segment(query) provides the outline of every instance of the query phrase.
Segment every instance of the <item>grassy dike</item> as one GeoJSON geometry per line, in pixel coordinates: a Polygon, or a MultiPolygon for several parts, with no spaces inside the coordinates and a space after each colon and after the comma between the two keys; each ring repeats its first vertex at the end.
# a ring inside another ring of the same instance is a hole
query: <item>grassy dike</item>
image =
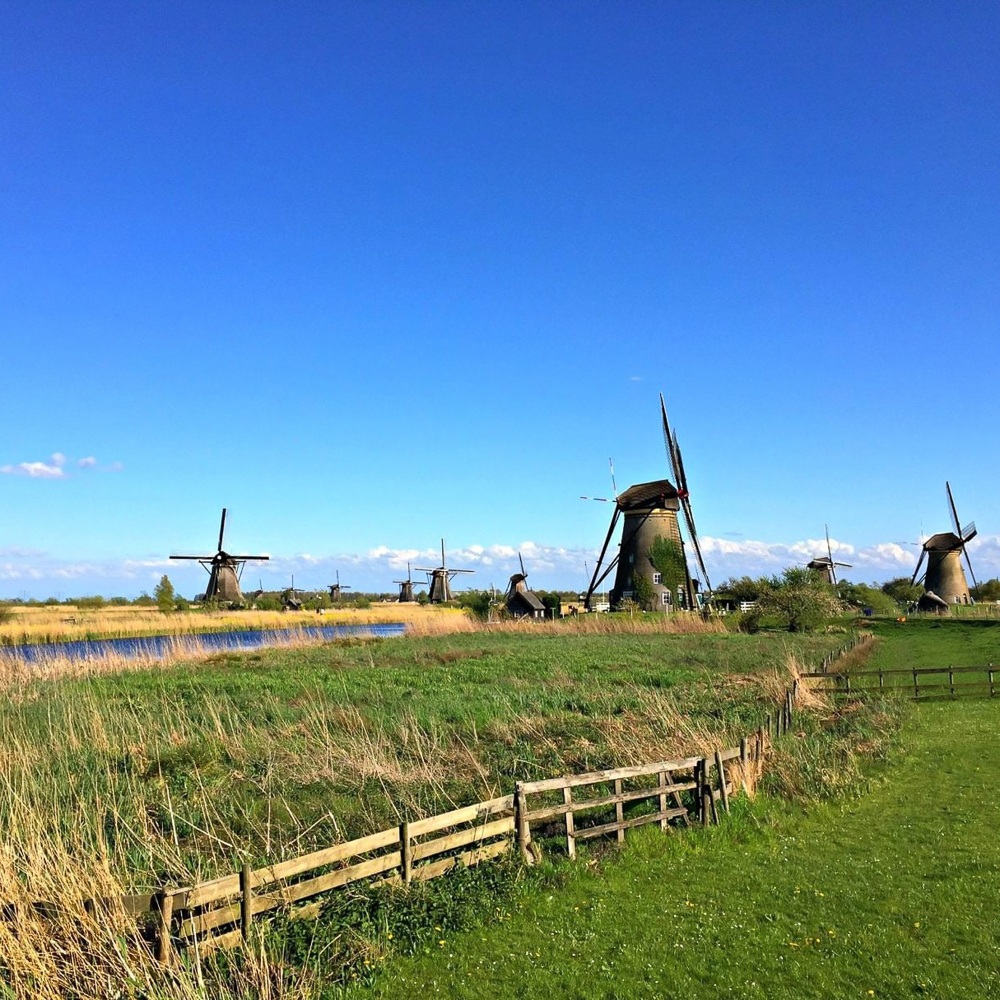
{"type": "MultiPolygon", "coordinates": [[[[1000,863],[995,804],[1000,800],[1000,703],[965,701],[902,708],[907,720],[887,762],[876,763],[824,801],[822,792],[865,747],[863,730],[847,741],[844,730],[855,724],[850,710],[828,730],[827,751],[816,757],[808,735],[779,750],[772,777],[755,801],[740,799],[725,826],[671,837],[645,829],[629,839],[623,849],[559,867],[558,885],[532,892],[516,913],[460,933],[443,933],[412,956],[387,963],[370,988],[351,987],[349,997],[595,997],[610,1000],[644,997],[847,998],[928,996],[942,998],[1000,996],[996,887],[1000,863]],[[769,791],[800,792],[810,786],[813,794],[792,801],[769,791]]],[[[874,658],[884,666],[970,662],[989,653],[999,632],[965,623],[917,623],[915,629],[884,624],[874,658]]]]}

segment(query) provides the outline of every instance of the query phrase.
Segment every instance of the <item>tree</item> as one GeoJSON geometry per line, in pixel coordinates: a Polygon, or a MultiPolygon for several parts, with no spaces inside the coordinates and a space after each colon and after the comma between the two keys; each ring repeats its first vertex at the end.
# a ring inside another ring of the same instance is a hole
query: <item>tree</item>
{"type": "Polygon", "coordinates": [[[899,604],[906,604],[912,601],[917,601],[922,596],[923,588],[919,585],[911,582],[911,577],[900,577],[891,580],[882,585],[881,590],[899,604]]]}
{"type": "Polygon", "coordinates": [[[756,631],[764,621],[768,619],[791,632],[805,632],[817,630],[827,618],[838,613],[841,608],[832,587],[823,581],[813,572],[798,566],[785,569],[780,577],[760,580],[761,589],[755,609],[748,614],[745,620],[748,631],[756,631]]]}
{"type": "Polygon", "coordinates": [[[1000,601],[1000,579],[994,578],[983,582],[971,589],[970,592],[974,599],[978,601],[1000,601]]]}
{"type": "Polygon", "coordinates": [[[643,574],[639,572],[633,572],[631,580],[632,599],[643,611],[650,611],[655,609],[656,595],[652,582],[643,574]]]}
{"type": "Polygon", "coordinates": [[[863,584],[857,584],[846,581],[840,581],[837,588],[839,598],[847,604],[860,609],[869,608],[877,615],[895,615],[898,610],[894,599],[881,589],[863,584]]]}
{"type": "Polygon", "coordinates": [[[758,600],[762,592],[769,588],[771,582],[767,578],[753,579],[748,576],[737,578],[730,578],[717,587],[715,591],[715,596],[724,599],[728,598],[735,602],[752,602],[758,600]]]}
{"type": "Polygon", "coordinates": [[[163,575],[154,590],[154,598],[159,611],[164,614],[169,614],[174,611],[176,598],[174,588],[167,575],[163,575]]]}

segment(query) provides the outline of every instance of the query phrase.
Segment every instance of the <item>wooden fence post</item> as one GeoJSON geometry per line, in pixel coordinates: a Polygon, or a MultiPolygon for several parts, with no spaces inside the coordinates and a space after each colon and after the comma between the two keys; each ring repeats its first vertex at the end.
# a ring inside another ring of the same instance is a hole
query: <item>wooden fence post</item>
{"type": "Polygon", "coordinates": [[[157,895],[156,900],[156,905],[158,917],[157,936],[157,958],[161,964],[167,964],[170,960],[172,953],[171,928],[174,900],[173,894],[169,888],[163,887],[157,895]]]}
{"type": "MultiPolygon", "coordinates": [[[[665,814],[667,809],[667,795],[665,791],[661,791],[658,799],[659,809],[661,813],[660,826],[662,831],[666,831],[669,827],[669,823],[665,814]]],[[[667,782],[667,773],[662,771],[658,773],[658,786],[661,790],[666,788],[667,782]]]]}
{"type": "MultiPolygon", "coordinates": [[[[624,822],[624,807],[623,802],[619,800],[615,804],[616,821],[619,827],[616,832],[618,843],[622,843],[625,839],[624,822]]],[[[623,785],[621,779],[616,779],[614,783],[614,793],[616,797],[620,797],[623,793],[623,785]]]]}
{"type": "Polygon", "coordinates": [[[705,758],[700,758],[695,765],[695,793],[697,801],[697,816],[702,826],[708,826],[710,822],[711,812],[706,799],[707,770],[706,766],[707,762],[705,758]]]}
{"type": "Polygon", "coordinates": [[[915,700],[917,700],[919,696],[918,681],[918,676],[917,669],[913,668],[914,697],[915,700]]]}
{"type": "Polygon", "coordinates": [[[742,786],[745,794],[749,792],[748,765],[750,759],[747,738],[742,737],[740,743],[740,756],[741,768],[742,786]]]}
{"type": "Polygon", "coordinates": [[[521,782],[517,781],[515,785],[514,802],[515,827],[518,846],[524,863],[529,865],[534,862],[529,848],[530,840],[530,823],[527,817],[526,797],[521,782]]]}
{"type": "Polygon", "coordinates": [[[576,859],[574,827],[574,818],[572,808],[572,794],[570,786],[566,785],[563,790],[564,803],[567,807],[565,813],[565,830],[567,845],[567,853],[570,859],[576,859]]]}
{"type": "Polygon", "coordinates": [[[950,695],[953,699],[955,696],[954,673],[951,665],[949,665],[948,673],[949,677],[949,681],[950,695]]]}
{"type": "Polygon", "coordinates": [[[401,873],[404,884],[409,885],[412,879],[412,845],[409,830],[409,823],[405,820],[399,824],[400,862],[401,873]]]}
{"type": "Polygon", "coordinates": [[[243,864],[240,873],[240,893],[241,935],[244,943],[249,940],[253,913],[252,908],[253,904],[252,887],[252,870],[250,864],[243,864]]]}
{"type": "Polygon", "coordinates": [[[726,774],[720,750],[715,750],[715,762],[718,773],[718,777],[721,801],[723,809],[729,813],[729,803],[726,774]]]}
{"type": "Polygon", "coordinates": [[[990,663],[988,667],[988,678],[989,682],[990,694],[991,698],[995,696],[994,681],[994,672],[992,663],[990,663]]]}

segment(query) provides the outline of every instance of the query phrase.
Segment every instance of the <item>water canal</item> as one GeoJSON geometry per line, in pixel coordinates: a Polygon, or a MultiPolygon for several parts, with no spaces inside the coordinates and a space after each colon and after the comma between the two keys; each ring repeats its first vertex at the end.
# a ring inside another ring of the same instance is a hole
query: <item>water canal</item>
{"type": "Polygon", "coordinates": [[[198,656],[214,652],[238,652],[291,644],[302,641],[317,642],[348,637],[395,637],[405,635],[405,623],[374,623],[362,625],[341,624],[337,625],[304,626],[293,629],[261,629],[178,635],[159,635],[29,644],[7,647],[0,651],[0,659],[22,663],[40,663],[57,658],[62,660],[83,661],[109,657],[152,660],[174,659],[187,655],[198,656]]]}

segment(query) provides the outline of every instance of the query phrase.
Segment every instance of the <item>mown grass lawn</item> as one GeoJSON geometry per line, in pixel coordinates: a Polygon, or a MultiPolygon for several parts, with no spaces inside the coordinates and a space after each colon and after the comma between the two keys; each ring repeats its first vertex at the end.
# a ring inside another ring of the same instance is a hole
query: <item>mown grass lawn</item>
{"type": "Polygon", "coordinates": [[[903,621],[879,620],[866,625],[879,638],[872,655],[862,669],[896,669],[956,666],[978,666],[1000,661],[1000,620],[990,619],[934,618],[922,618],[903,621]]]}
{"type": "Polygon", "coordinates": [[[596,862],[578,861],[561,888],[536,895],[507,920],[433,941],[420,956],[390,962],[373,989],[356,989],[351,996],[404,997],[422,996],[615,998],[652,997],[831,998],[903,997],[974,998],[1000,996],[1000,915],[997,908],[1000,841],[996,834],[1000,793],[1000,704],[988,700],[920,705],[905,728],[905,747],[862,795],[804,808],[761,798],[752,804],[742,799],[724,827],[675,836],[647,830],[632,836],[621,853],[596,862]]]}

